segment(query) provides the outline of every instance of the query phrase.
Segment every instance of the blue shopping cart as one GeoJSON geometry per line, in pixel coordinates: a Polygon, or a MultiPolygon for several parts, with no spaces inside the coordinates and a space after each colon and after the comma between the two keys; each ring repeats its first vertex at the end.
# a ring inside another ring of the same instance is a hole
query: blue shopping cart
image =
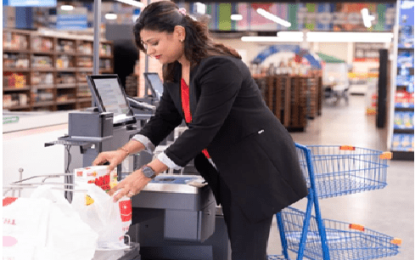
{"type": "Polygon", "coordinates": [[[343,260],[364,259],[372,259],[399,254],[400,239],[394,238],[366,228],[360,225],[331,220],[324,220],[321,216],[318,199],[328,198],[383,188],[386,186],[386,172],[391,153],[368,149],[349,146],[304,146],[296,144],[297,152],[301,168],[306,179],[309,190],[306,212],[290,207],[286,208],[276,215],[283,251],[283,256],[269,256],[268,259],[289,259],[288,250],[297,253],[297,260],[305,257],[309,259],[339,259],[343,260]],[[311,215],[314,206],[315,217],[311,215]]]}

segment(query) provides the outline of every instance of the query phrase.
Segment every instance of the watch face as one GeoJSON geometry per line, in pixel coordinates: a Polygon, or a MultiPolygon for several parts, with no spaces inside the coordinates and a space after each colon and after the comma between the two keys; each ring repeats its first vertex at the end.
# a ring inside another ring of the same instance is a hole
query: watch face
{"type": "Polygon", "coordinates": [[[146,166],[142,168],[142,171],[144,175],[145,176],[149,178],[153,178],[155,177],[155,173],[152,168],[151,168],[147,166],[146,166]]]}

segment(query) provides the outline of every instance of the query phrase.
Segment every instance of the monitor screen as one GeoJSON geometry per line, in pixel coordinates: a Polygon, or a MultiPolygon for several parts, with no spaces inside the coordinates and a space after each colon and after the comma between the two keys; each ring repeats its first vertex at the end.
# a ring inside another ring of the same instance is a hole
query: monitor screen
{"type": "Polygon", "coordinates": [[[119,79],[117,75],[96,75],[92,76],[88,76],[88,82],[92,93],[94,97],[98,107],[101,112],[112,112],[114,115],[114,123],[118,123],[115,121],[125,121],[133,116],[132,110],[127,101],[124,91],[121,86],[119,79]]]}
{"type": "Polygon", "coordinates": [[[144,73],[144,75],[147,81],[151,88],[153,93],[158,101],[159,99],[160,101],[163,91],[163,84],[158,74],[159,73],[144,73]]]}

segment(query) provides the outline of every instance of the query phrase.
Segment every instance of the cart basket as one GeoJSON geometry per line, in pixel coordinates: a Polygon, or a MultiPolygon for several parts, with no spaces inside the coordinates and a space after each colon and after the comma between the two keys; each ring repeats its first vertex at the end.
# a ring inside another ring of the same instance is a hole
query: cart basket
{"type": "MultiPolygon", "coordinates": [[[[323,219],[327,238],[327,245],[331,260],[338,259],[346,260],[363,259],[372,259],[397,255],[399,251],[400,240],[366,228],[364,226],[331,220],[323,219]]],[[[299,249],[305,213],[297,209],[290,207],[286,207],[281,213],[289,251],[290,250],[297,253],[299,249]]],[[[318,231],[318,225],[315,217],[311,215],[310,223],[307,234],[304,256],[310,259],[323,259],[323,255],[321,241],[318,231]]]]}
{"type": "Polygon", "coordinates": [[[297,151],[301,167],[304,175],[307,181],[308,187],[310,187],[310,176],[314,176],[315,188],[315,192],[318,198],[327,198],[357,193],[359,192],[384,188],[386,185],[386,179],[388,162],[391,157],[391,153],[386,153],[376,150],[346,146],[323,146],[311,145],[306,147],[310,150],[310,153],[305,153],[303,149],[297,147],[297,151]],[[312,167],[308,168],[306,158],[309,154],[312,167]]]}

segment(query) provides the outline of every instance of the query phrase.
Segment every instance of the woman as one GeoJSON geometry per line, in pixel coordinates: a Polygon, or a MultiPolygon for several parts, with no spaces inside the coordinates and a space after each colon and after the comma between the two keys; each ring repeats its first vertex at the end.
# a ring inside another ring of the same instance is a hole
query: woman
{"type": "Polygon", "coordinates": [[[285,207],[299,200],[307,195],[307,188],[298,161],[294,144],[291,136],[267,107],[263,101],[258,88],[247,67],[235,51],[222,45],[215,44],[208,38],[206,28],[200,23],[192,19],[173,3],[174,2],[154,2],[147,6],[140,15],[134,28],[135,38],[138,48],[163,63],[164,92],[155,114],[136,136],[117,151],[103,152],[94,160],[94,165],[109,162],[111,169],[123,161],[128,154],[136,153],[144,149],[153,149],[185,119],[188,129],[156,159],[140,169],[134,172],[112,189],[120,192],[113,198],[117,200],[124,196],[133,196],[140,192],[157,174],[169,168],[181,169],[193,158],[195,166],[211,187],[217,201],[222,207],[231,245],[233,260],[247,259],[251,260],[266,259],[266,248],[273,215],[285,207]]]}

